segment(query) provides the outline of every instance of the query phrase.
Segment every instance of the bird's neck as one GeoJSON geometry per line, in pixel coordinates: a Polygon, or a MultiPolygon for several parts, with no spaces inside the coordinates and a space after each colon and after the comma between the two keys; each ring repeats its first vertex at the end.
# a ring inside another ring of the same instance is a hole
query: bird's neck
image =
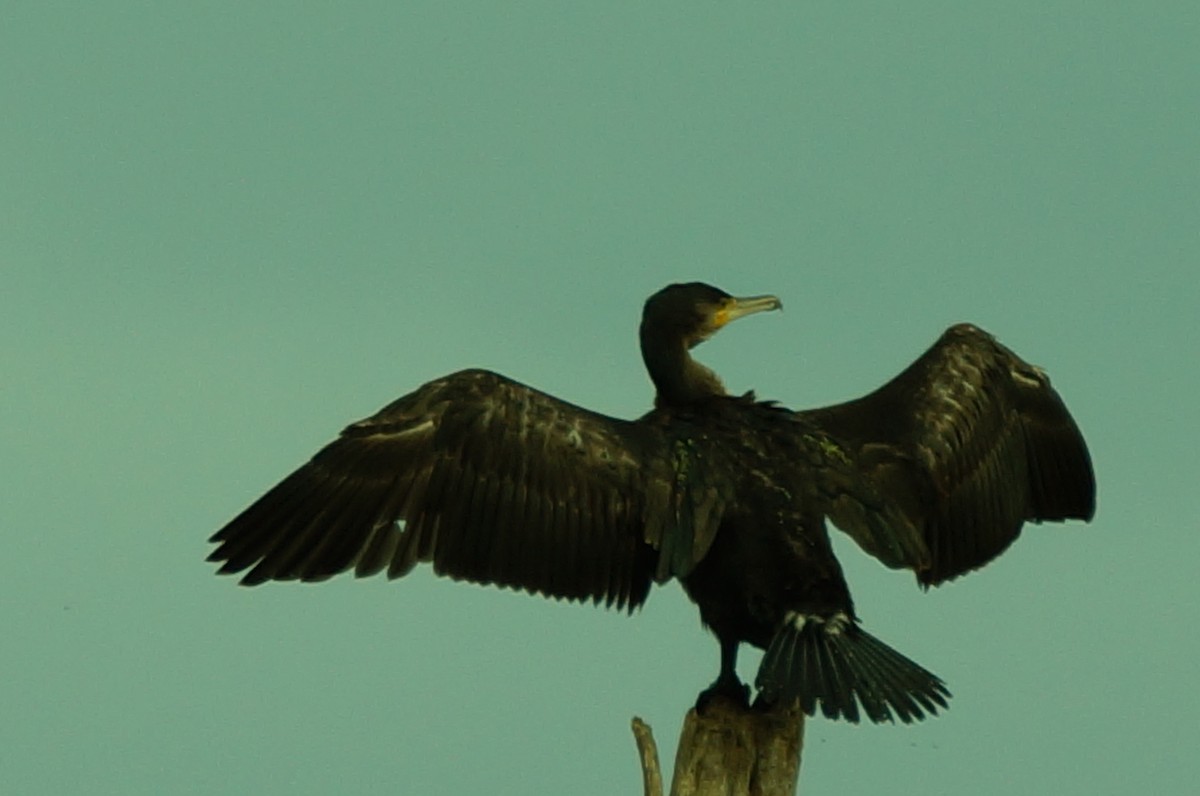
{"type": "Polygon", "coordinates": [[[641,341],[643,360],[657,391],[655,402],[656,407],[681,406],[696,404],[715,396],[727,395],[723,383],[713,371],[692,358],[685,342],[681,339],[665,339],[648,334],[643,330],[641,341]]]}

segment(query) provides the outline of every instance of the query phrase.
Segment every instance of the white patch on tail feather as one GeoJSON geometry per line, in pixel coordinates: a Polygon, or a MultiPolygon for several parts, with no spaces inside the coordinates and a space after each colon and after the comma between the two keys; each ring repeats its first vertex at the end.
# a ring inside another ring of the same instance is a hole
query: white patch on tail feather
{"type": "Polygon", "coordinates": [[[788,612],[785,616],[785,622],[793,625],[797,631],[803,631],[807,623],[811,622],[825,625],[825,632],[832,635],[839,635],[850,623],[850,619],[845,612],[839,611],[830,616],[810,615],[797,612],[788,612]]]}

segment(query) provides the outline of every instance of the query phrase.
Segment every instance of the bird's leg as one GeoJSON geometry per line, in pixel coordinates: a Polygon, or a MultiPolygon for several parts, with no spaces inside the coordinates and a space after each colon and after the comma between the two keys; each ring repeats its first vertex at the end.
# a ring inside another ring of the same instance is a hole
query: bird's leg
{"type": "Polygon", "coordinates": [[[721,660],[720,672],[717,680],[699,695],[696,704],[696,710],[702,714],[713,699],[719,697],[724,698],[744,707],[749,705],[750,687],[741,682],[736,673],[736,661],[739,642],[735,640],[719,639],[721,660]]]}

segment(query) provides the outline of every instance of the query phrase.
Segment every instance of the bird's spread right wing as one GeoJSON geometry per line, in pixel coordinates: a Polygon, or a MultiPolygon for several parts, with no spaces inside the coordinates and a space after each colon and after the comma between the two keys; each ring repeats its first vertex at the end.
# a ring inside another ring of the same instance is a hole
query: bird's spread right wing
{"type": "Polygon", "coordinates": [[[925,586],[939,583],[986,564],[1016,539],[1025,521],[1091,519],[1094,510],[1095,482],[1088,450],[1076,424],[1046,375],[973,325],[955,325],[905,371],[868,396],[842,404],[799,413],[800,418],[819,427],[846,447],[858,468],[881,495],[907,515],[908,523],[867,523],[863,512],[832,518],[868,551],[892,567],[910,567],[925,586]]]}
{"type": "Polygon", "coordinates": [[[590,599],[633,608],[645,599],[671,512],[673,481],[661,433],[652,427],[595,414],[485,370],[468,370],[435,380],[354,425],[211,537],[219,546],[209,558],[223,563],[221,573],[249,571],[241,581],[248,585],[270,580],[321,580],[352,568],[359,577],[386,570],[390,578],[403,575],[419,562],[431,562],[438,574],[578,600],[590,599]]]}

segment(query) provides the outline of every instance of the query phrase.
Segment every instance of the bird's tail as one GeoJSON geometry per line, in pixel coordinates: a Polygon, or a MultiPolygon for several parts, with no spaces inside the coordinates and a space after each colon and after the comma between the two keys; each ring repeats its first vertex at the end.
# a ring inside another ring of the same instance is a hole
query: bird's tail
{"type": "Polygon", "coordinates": [[[878,723],[899,719],[906,724],[938,713],[938,708],[946,708],[950,694],[942,680],[864,631],[844,613],[822,616],[791,613],[777,632],[763,658],[756,681],[761,696],[767,703],[798,702],[806,714],[813,715],[819,702],[823,716],[833,719],[840,718],[856,723],[859,719],[858,702],[870,721],[878,723]]]}

